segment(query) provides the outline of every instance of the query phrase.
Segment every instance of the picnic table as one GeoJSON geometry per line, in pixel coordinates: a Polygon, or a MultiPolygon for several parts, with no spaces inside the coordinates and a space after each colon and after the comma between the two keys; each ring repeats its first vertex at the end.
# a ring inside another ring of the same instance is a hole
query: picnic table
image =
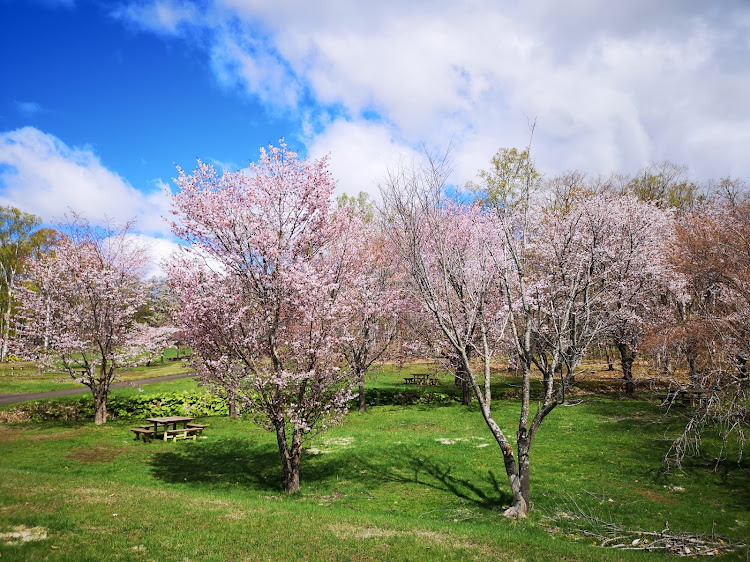
{"type": "Polygon", "coordinates": [[[693,406],[696,402],[700,402],[710,393],[706,390],[700,389],[688,389],[674,389],[664,393],[659,393],[656,395],[659,400],[661,400],[663,405],[672,405],[676,403],[680,403],[684,406],[693,406]]]}
{"type": "Polygon", "coordinates": [[[157,438],[161,436],[164,441],[173,440],[191,439],[195,440],[198,434],[202,434],[203,430],[206,426],[198,424],[190,424],[196,418],[187,416],[168,416],[162,417],[145,418],[149,425],[143,425],[130,430],[134,433],[136,440],[142,437],[145,442],[152,438],[157,438]],[[183,426],[180,428],[176,427],[179,423],[183,426]],[[160,430],[163,430],[160,436],[160,430]]]}
{"type": "Polygon", "coordinates": [[[433,376],[431,377],[429,373],[415,373],[408,377],[404,377],[405,384],[412,384],[420,386],[431,385],[439,385],[439,379],[433,376]]]}

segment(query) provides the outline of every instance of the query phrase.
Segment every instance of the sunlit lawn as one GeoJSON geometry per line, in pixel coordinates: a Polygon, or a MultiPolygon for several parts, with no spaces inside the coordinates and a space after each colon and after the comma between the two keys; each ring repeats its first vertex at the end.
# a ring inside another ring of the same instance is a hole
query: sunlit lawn
{"type": "MultiPolygon", "coordinates": [[[[12,394],[44,392],[69,388],[78,388],[82,385],[73,381],[67,373],[40,373],[34,364],[25,362],[0,364],[0,393],[12,394]]],[[[190,372],[191,370],[187,363],[180,361],[169,361],[161,362],[158,358],[151,365],[133,368],[117,374],[116,381],[129,382],[146,378],[166,376],[190,372]]],[[[171,350],[167,357],[174,356],[174,350],[171,350]]]]}
{"type": "MultiPolygon", "coordinates": [[[[652,402],[588,396],[580,406],[556,409],[545,423],[532,449],[532,515],[525,521],[507,521],[500,514],[509,501],[507,483],[499,454],[475,406],[383,406],[348,415],[344,424],[307,442],[302,468],[302,493],[286,498],[280,482],[280,464],[274,436],[243,419],[212,418],[204,440],[174,443],[133,441],[128,430],[136,422],[126,419],[95,428],[91,423],[0,425],[0,534],[20,525],[45,528],[47,539],[14,546],[0,545],[2,560],[451,560],[652,560],[660,555],[600,549],[591,538],[548,532],[542,517],[577,504],[598,516],[627,526],[660,531],[668,520],[670,530],[748,538],[750,530],[750,465],[727,461],[714,470],[712,444],[705,442],[706,459],[690,464],[685,471],[664,475],[661,459],[667,445],[664,436],[678,427],[679,419],[667,417],[652,402]]],[[[516,419],[518,403],[508,400],[495,403],[498,419],[509,429],[516,419]]],[[[398,386],[401,373],[384,373],[373,384],[398,386]]],[[[746,560],[747,551],[730,554],[729,559],[746,560]]]]}

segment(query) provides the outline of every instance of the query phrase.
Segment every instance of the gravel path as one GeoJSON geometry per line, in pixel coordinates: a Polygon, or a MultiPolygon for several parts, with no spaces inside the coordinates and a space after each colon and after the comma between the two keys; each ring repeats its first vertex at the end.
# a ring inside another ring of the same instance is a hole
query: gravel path
{"type": "MultiPolygon", "coordinates": [[[[35,393],[9,394],[0,394],[0,405],[4,405],[35,400],[40,400],[62,396],[89,393],[92,391],[87,387],[81,384],[82,387],[35,393]]],[[[126,382],[118,382],[111,385],[111,389],[121,388],[134,385],[138,386],[151,383],[162,382],[195,376],[195,373],[182,374],[149,378],[126,382]]]]}

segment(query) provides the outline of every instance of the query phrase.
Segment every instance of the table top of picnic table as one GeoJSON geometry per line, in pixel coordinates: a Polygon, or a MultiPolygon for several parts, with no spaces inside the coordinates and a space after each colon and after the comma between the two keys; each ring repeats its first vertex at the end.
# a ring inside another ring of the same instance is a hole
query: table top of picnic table
{"type": "Polygon", "coordinates": [[[194,417],[180,416],[170,416],[168,417],[160,417],[146,418],[146,421],[154,423],[165,423],[186,422],[191,421],[195,419],[194,417]]]}

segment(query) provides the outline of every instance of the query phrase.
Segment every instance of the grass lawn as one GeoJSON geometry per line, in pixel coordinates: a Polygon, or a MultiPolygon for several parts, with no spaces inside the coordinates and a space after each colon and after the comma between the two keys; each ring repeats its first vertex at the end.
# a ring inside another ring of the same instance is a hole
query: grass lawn
{"type": "MultiPolygon", "coordinates": [[[[34,365],[30,363],[14,363],[12,364],[0,364],[0,393],[10,394],[33,393],[81,387],[82,385],[73,381],[67,373],[39,373],[34,365]]],[[[190,366],[180,361],[162,363],[157,360],[152,365],[139,367],[118,373],[115,382],[131,382],[146,378],[166,376],[190,372],[190,366]]]]}
{"type": "MultiPolygon", "coordinates": [[[[576,505],[599,517],[632,528],[660,531],[667,520],[672,531],[711,534],[746,540],[750,534],[750,465],[725,462],[715,468],[713,443],[704,441],[706,459],[688,464],[683,472],[664,475],[660,460],[667,445],[664,436],[679,426],[678,416],[667,417],[651,402],[587,396],[581,406],[557,408],[545,422],[532,448],[532,513],[525,521],[504,520],[501,507],[510,501],[500,455],[476,408],[456,404],[437,406],[383,406],[349,414],[343,425],[307,441],[302,467],[302,492],[290,498],[282,492],[280,463],[274,436],[243,419],[211,418],[203,440],[173,443],[133,441],[128,428],[137,424],[132,420],[114,421],[101,428],[89,423],[0,425],[0,536],[16,527],[43,528],[48,538],[15,545],[0,544],[1,560],[385,560],[652,560],[662,555],[601,549],[591,539],[562,531],[551,532],[543,517],[576,505]]],[[[497,419],[510,429],[517,416],[518,404],[510,399],[495,403],[497,419]]],[[[386,372],[374,384],[397,385],[401,373],[386,372]]],[[[722,558],[745,561],[750,554],[743,550],[722,558]]]]}

